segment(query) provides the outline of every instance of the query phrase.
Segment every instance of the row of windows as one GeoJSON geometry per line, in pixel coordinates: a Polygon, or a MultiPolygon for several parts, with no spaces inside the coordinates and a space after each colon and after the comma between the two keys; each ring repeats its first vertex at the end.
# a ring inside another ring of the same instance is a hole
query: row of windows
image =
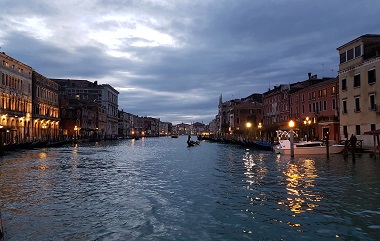
{"type": "MultiPolygon", "coordinates": [[[[327,88],[318,90],[318,98],[323,98],[327,96],[327,88]]],[[[308,100],[315,100],[316,98],[316,91],[313,91],[308,93],[308,100]]],[[[337,87],[333,86],[331,88],[331,94],[332,96],[336,94],[336,88],[337,87]]],[[[306,101],[305,100],[305,95],[303,94],[302,93],[301,98],[302,102],[306,101]]],[[[298,103],[298,96],[295,96],[295,103],[298,103]]],[[[291,97],[290,99],[290,103],[291,105],[293,101],[293,97],[291,97]]]]}
{"type": "Polygon", "coordinates": [[[59,117],[59,110],[60,109],[56,108],[46,105],[41,104],[39,105],[34,107],[34,114],[44,115],[45,116],[57,118],[59,117]]]}
{"type": "MultiPolygon", "coordinates": [[[[376,107],[375,94],[370,94],[369,97],[369,101],[368,106],[369,110],[371,110],[375,111],[376,109],[376,107]]],[[[361,106],[360,96],[356,96],[355,98],[354,96],[354,103],[355,105],[354,112],[360,112],[361,110],[360,106],[361,106]]],[[[343,99],[342,102],[342,112],[343,114],[347,114],[348,112],[347,103],[347,99],[343,99]]]]}
{"type": "Polygon", "coordinates": [[[37,87],[36,91],[36,95],[39,99],[40,98],[53,102],[58,103],[58,94],[52,91],[48,90],[44,88],[37,87]]]}
{"type": "MultiPolygon", "coordinates": [[[[368,71],[368,84],[371,84],[369,85],[376,83],[376,70],[374,69],[372,69],[368,71]]],[[[354,77],[353,82],[353,87],[355,88],[359,88],[361,85],[361,76],[360,74],[356,74],[354,77]]],[[[347,79],[342,79],[342,91],[346,91],[347,89],[347,79]]]]}
{"type": "Polygon", "coordinates": [[[11,97],[13,98],[5,97],[1,97],[0,100],[0,108],[5,110],[9,110],[23,112],[27,113],[28,111],[30,114],[31,110],[31,103],[26,100],[24,100],[17,98],[11,97]]]}
{"type": "MultiPolygon", "coordinates": [[[[311,113],[318,113],[322,111],[326,111],[327,109],[327,101],[318,101],[320,102],[310,103],[308,106],[308,112],[311,113]]],[[[334,98],[331,103],[331,109],[335,110],[336,108],[336,101],[334,98]]],[[[302,114],[306,113],[305,112],[305,105],[302,105],[302,114]]],[[[299,112],[298,107],[296,107],[296,114],[300,113],[299,112]]],[[[293,110],[291,107],[290,114],[292,115],[293,110]]]]}
{"type": "MultiPolygon", "coordinates": [[[[17,89],[23,91],[24,87],[24,84],[22,79],[2,73],[1,76],[1,85],[10,87],[11,88],[17,89]]],[[[30,93],[31,91],[31,86],[29,82],[28,84],[27,93],[30,93]]]]}
{"type": "MultiPolygon", "coordinates": [[[[361,126],[359,125],[355,125],[355,135],[361,135],[361,126]]],[[[347,126],[343,126],[343,133],[345,137],[345,138],[349,138],[348,134],[348,130],[347,126]]],[[[371,131],[376,130],[376,124],[371,124],[370,127],[371,131]]]]}
{"type": "MultiPolygon", "coordinates": [[[[9,68],[10,66],[12,70],[16,70],[16,66],[14,64],[10,65],[9,64],[7,61],[3,60],[2,63],[3,66],[9,68]]],[[[18,67],[17,72],[21,73],[22,74],[24,73],[24,69],[20,67],[18,67]]],[[[29,72],[29,77],[31,77],[31,72],[29,72]]]]}
{"type": "Polygon", "coordinates": [[[266,98],[262,101],[264,101],[264,104],[269,104],[273,103],[278,102],[281,100],[285,100],[286,99],[286,95],[282,94],[278,95],[276,95],[269,98],[266,98]]]}
{"type": "Polygon", "coordinates": [[[340,64],[344,63],[345,62],[349,61],[355,58],[362,56],[363,51],[362,50],[362,45],[359,45],[354,48],[352,48],[347,51],[340,54],[340,64]]]}

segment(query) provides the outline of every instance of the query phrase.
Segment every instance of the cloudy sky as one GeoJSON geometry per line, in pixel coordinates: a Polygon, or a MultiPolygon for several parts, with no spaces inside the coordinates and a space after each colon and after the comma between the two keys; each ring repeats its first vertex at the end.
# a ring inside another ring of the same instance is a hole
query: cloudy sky
{"type": "Polygon", "coordinates": [[[245,97],[253,93],[262,93],[276,85],[306,80],[308,72],[325,77],[336,76],[338,68],[338,55],[336,48],[351,40],[368,33],[380,34],[380,0],[172,0],[0,0],[0,51],[32,67],[42,75],[51,78],[85,79],[109,84],[119,91],[119,108],[136,115],[156,117],[163,121],[191,123],[197,121],[207,124],[216,116],[219,96],[223,95],[223,101],[245,97]]]}

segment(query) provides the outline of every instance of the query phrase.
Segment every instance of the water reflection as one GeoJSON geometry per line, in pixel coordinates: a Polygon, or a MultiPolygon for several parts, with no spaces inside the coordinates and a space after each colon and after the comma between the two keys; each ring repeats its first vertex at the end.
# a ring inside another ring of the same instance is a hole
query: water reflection
{"type": "Polygon", "coordinates": [[[236,146],[202,142],[200,146],[189,148],[185,145],[187,136],[177,138],[145,138],[115,142],[104,142],[94,145],[35,150],[3,157],[0,161],[0,205],[5,222],[7,240],[228,240],[332,240],[338,237],[342,240],[377,240],[380,234],[378,204],[379,192],[380,161],[358,160],[354,166],[337,158],[329,162],[319,158],[298,158],[292,159],[272,153],[245,149],[236,146]]]}
{"type": "Polygon", "coordinates": [[[318,207],[318,202],[320,202],[322,198],[320,194],[314,189],[315,183],[314,185],[315,179],[319,177],[316,172],[315,164],[314,160],[310,159],[297,159],[297,161],[287,163],[286,170],[282,171],[286,178],[287,183],[286,188],[288,196],[286,200],[278,202],[280,205],[284,205],[290,208],[290,210],[296,214],[299,214],[305,212],[310,211],[318,207]]]}

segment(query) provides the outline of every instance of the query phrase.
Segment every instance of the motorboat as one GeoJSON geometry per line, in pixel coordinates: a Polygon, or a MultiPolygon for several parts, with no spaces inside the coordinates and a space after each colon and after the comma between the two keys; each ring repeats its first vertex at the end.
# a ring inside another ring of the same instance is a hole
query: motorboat
{"type": "MultiPolygon", "coordinates": [[[[302,142],[298,142],[294,143],[294,155],[317,155],[326,154],[327,150],[326,146],[323,141],[300,141],[302,142]]],[[[279,140],[279,144],[276,149],[276,152],[282,154],[286,155],[290,155],[291,153],[291,145],[289,140],[279,140]]],[[[345,146],[344,145],[332,144],[334,145],[329,145],[329,153],[334,154],[340,153],[344,150],[345,146]]]]}

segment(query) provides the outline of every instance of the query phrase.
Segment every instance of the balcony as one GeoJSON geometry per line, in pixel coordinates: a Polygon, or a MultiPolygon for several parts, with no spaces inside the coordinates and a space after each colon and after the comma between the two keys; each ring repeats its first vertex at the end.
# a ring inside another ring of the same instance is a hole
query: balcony
{"type": "Polygon", "coordinates": [[[317,122],[319,123],[324,122],[339,122],[339,120],[338,116],[330,115],[332,116],[320,116],[317,118],[317,122]]]}

